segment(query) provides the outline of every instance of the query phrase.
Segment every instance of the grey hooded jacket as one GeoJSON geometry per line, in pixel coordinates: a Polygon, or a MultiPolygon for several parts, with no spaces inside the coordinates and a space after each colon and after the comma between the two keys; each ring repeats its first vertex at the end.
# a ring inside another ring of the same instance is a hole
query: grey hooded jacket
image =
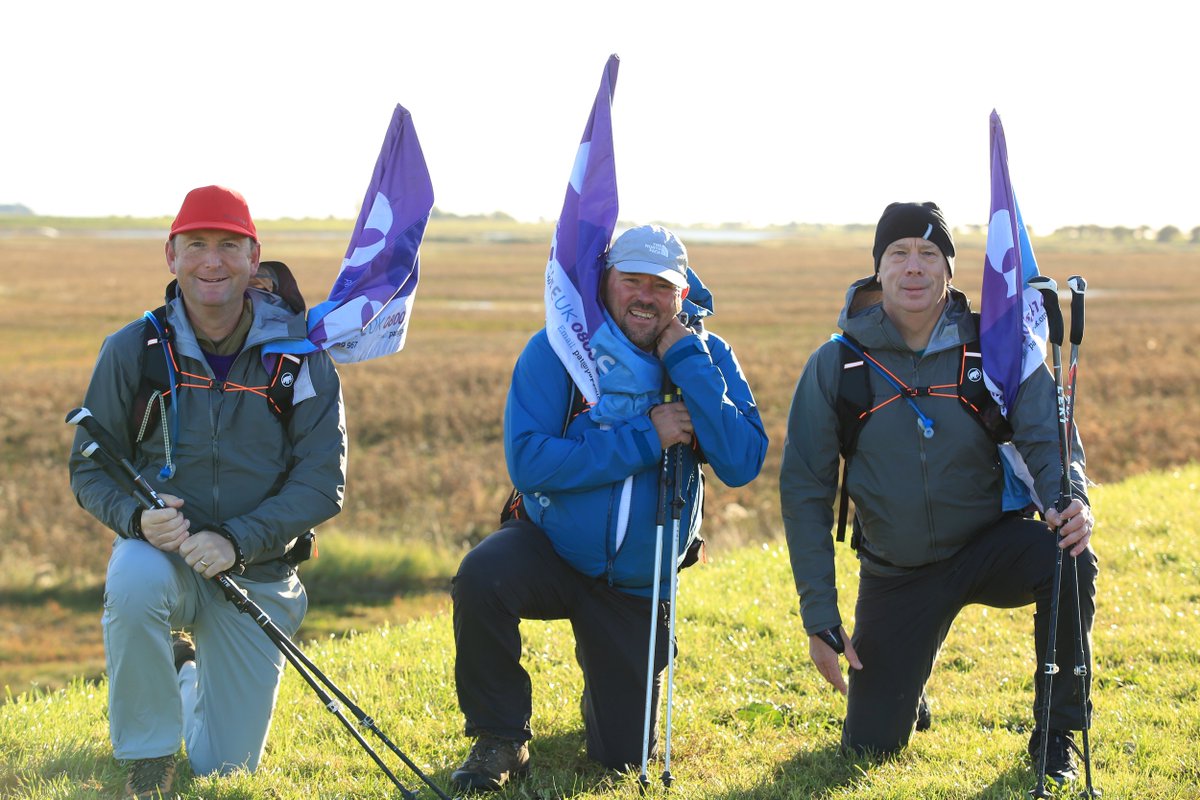
{"type": "MultiPolygon", "coordinates": [[[[936,425],[933,438],[923,438],[914,410],[900,398],[878,408],[861,430],[846,482],[864,538],[859,546],[875,559],[860,555],[861,569],[876,574],[896,574],[948,558],[1002,516],[1003,473],[997,447],[957,398],[920,397],[915,400],[936,425]]],[[[833,510],[840,475],[838,417],[835,409],[842,361],[839,343],[831,341],[818,348],[810,357],[799,380],[791,406],[780,477],[782,515],[805,628],[809,634],[840,625],[834,567],[833,510]]],[[[923,354],[912,351],[882,309],[880,284],[871,276],[851,285],[838,323],[907,387],[958,385],[962,346],[979,338],[966,296],[954,288],[923,354]]],[[[1038,496],[1052,506],[1058,498],[1061,476],[1055,387],[1050,371],[1043,366],[1024,382],[1008,418],[1014,429],[1013,442],[1031,470],[1038,496]]],[[[872,369],[868,369],[875,406],[896,395],[896,391],[872,369]]],[[[1083,449],[1076,441],[1072,478],[1078,495],[1084,498],[1083,449]]]]}
{"type": "MultiPolygon", "coordinates": [[[[345,482],[347,439],[339,377],[327,353],[308,355],[297,379],[293,411],[286,425],[271,412],[263,395],[252,392],[201,388],[176,389],[179,435],[169,444],[176,468],[173,478],[161,479],[158,472],[165,460],[161,431],[134,446],[130,420],[132,404],[140,383],[144,324],[140,318],[105,339],[85,399],[85,405],[127,451],[123,453],[156,490],[184,498],[183,514],[218,525],[236,542],[250,577],[266,577],[290,568],[278,561],[297,537],[340,512],[345,482]]],[[[251,289],[254,319],[246,340],[226,379],[227,386],[263,386],[269,380],[261,358],[261,346],[271,341],[303,339],[305,335],[304,314],[294,312],[275,296],[251,289]]],[[[137,503],[78,449],[88,438],[82,427],[77,431],[70,461],[71,487],[80,505],[119,535],[128,538],[137,503]]],[[[182,297],[167,303],[167,319],[174,328],[174,347],[179,371],[213,378],[184,310],[182,297]]]]}

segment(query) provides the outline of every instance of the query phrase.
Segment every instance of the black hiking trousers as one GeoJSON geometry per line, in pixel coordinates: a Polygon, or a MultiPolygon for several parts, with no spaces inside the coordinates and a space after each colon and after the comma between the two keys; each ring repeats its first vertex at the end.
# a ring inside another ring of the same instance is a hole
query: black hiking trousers
{"type": "MultiPolygon", "coordinates": [[[[612,769],[640,768],[643,736],[651,599],[628,594],[576,571],[558,556],[544,532],[527,520],[509,520],[470,551],[462,561],[452,586],[456,689],[467,736],[492,735],[523,741],[531,739],[532,690],[530,677],[520,663],[522,648],[519,626],[522,619],[570,619],[576,639],[576,659],[582,668],[584,683],[582,704],[588,757],[612,769]]],[[[667,657],[667,621],[669,604],[664,598],[659,605],[651,727],[651,753],[655,748],[659,691],[667,657]]]]}
{"type": "MultiPolygon", "coordinates": [[[[918,568],[904,575],[883,577],[862,570],[852,641],[864,668],[850,671],[849,694],[841,747],[859,753],[892,754],[905,747],[914,729],[919,701],[940,649],[957,614],[969,603],[1007,609],[1035,603],[1034,632],[1036,650],[1034,720],[1040,726],[1044,680],[1042,667],[1048,634],[1057,537],[1043,522],[1012,515],[985,531],[950,559],[918,568]]],[[[1050,728],[1081,731],[1092,715],[1089,706],[1085,722],[1080,712],[1077,677],[1073,673],[1076,657],[1074,570],[1069,552],[1064,555],[1055,652],[1059,670],[1052,683],[1050,728]]],[[[1090,547],[1078,557],[1080,607],[1086,663],[1090,665],[1091,645],[1090,634],[1094,615],[1097,559],[1090,547]]]]}

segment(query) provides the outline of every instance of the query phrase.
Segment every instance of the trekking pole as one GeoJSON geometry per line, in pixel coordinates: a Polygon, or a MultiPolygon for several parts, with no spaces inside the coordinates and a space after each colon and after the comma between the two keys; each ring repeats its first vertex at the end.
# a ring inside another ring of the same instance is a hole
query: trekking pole
{"type": "Polygon", "coordinates": [[[676,607],[678,584],[679,564],[679,540],[681,513],[684,504],[683,495],[683,461],[684,449],[682,444],[676,444],[671,448],[675,458],[673,497],[671,502],[672,512],[672,527],[668,626],[667,630],[668,652],[668,672],[666,706],[664,755],[664,769],[661,779],[665,788],[670,789],[674,779],[670,769],[672,734],[673,692],[675,660],[676,607]]]}
{"type": "MultiPolygon", "coordinates": [[[[451,799],[379,729],[372,718],[365,714],[328,676],[324,674],[245,592],[223,572],[212,578],[237,610],[250,616],[311,688],[329,711],[334,714],[351,735],[399,790],[405,800],[417,800],[418,795],[406,788],[341,710],[344,704],[361,726],[369,730],[430,788],[442,800],[451,799]]],[[[85,407],[69,412],[66,421],[83,427],[94,440],[83,444],[80,449],[81,454],[94,461],[123,489],[128,492],[147,510],[169,507],[126,458],[117,455],[120,451],[115,439],[85,407]]]]}
{"type": "MultiPolygon", "coordinates": [[[[1062,368],[1061,347],[1064,336],[1063,318],[1060,309],[1056,282],[1047,276],[1038,275],[1030,279],[1027,284],[1041,292],[1047,316],[1049,342],[1051,346],[1053,371],[1056,392],[1062,473],[1060,481],[1060,495],[1055,508],[1061,513],[1071,502],[1073,491],[1070,475],[1070,442],[1067,431],[1067,411],[1062,368]]],[[[1051,696],[1054,675],[1059,671],[1056,661],[1056,643],[1064,554],[1056,541],[1056,559],[1052,587],[1050,616],[1043,668],[1043,701],[1041,727],[1042,734],[1039,751],[1037,784],[1030,794],[1036,798],[1048,797],[1045,785],[1050,726],[1051,696]]]]}
{"type": "MultiPolygon", "coordinates": [[[[660,594],[662,554],[669,461],[669,450],[664,449],[662,459],[662,468],[660,474],[658,504],[656,514],[656,525],[652,595],[650,609],[650,622],[642,751],[641,767],[638,779],[642,794],[648,790],[650,783],[648,776],[648,765],[653,705],[653,693],[655,673],[655,661],[660,594]]],[[[669,399],[671,395],[669,390],[663,399],[669,399]]]]}
{"type": "MultiPolygon", "coordinates": [[[[1089,735],[1091,720],[1089,710],[1090,701],[1089,676],[1090,653],[1085,652],[1083,630],[1080,589],[1077,557],[1072,556],[1074,586],[1076,629],[1076,662],[1073,670],[1077,680],[1077,691],[1080,707],[1086,788],[1086,797],[1096,797],[1093,783],[1089,735]]],[[[1070,339],[1071,345],[1068,374],[1067,415],[1068,454],[1073,458],[1071,451],[1075,436],[1076,383],[1078,356],[1084,332],[1086,279],[1077,275],[1069,278],[1067,282],[1071,290],[1071,318],[1070,339]]]]}

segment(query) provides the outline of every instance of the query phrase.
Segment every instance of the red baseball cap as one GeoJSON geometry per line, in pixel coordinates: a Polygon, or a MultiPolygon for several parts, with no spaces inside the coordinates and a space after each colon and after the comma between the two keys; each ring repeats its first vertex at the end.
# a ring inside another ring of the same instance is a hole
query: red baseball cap
{"type": "Polygon", "coordinates": [[[224,230],[247,236],[257,241],[257,233],[246,202],[241,194],[231,189],[214,185],[194,189],[187,194],[170,230],[170,236],[186,231],[204,229],[224,230]]]}

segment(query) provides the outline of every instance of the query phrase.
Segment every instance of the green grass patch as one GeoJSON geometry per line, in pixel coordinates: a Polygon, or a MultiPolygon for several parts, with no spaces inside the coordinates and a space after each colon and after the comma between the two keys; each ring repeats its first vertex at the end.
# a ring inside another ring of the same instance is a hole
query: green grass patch
{"type": "Polygon", "coordinates": [[[381,601],[390,600],[394,597],[421,593],[440,588],[446,589],[462,555],[408,540],[354,537],[336,530],[329,530],[318,534],[318,556],[301,565],[301,574],[311,602],[326,604],[381,601]]]}
{"type": "MultiPolygon", "coordinates": [[[[1033,666],[1031,609],[1000,610],[972,607],[963,613],[951,634],[929,686],[934,718],[932,731],[916,735],[904,755],[880,765],[836,754],[844,700],[826,686],[810,665],[784,546],[771,544],[738,549],[683,575],[672,766],[676,798],[922,798],[1023,798],[1033,782],[1024,755],[1031,719],[1033,666]]],[[[1200,465],[1150,474],[1093,490],[1099,521],[1094,541],[1102,566],[1095,631],[1093,762],[1097,785],[1110,797],[1171,800],[1195,797],[1200,780],[1200,647],[1200,540],[1200,465]]],[[[405,623],[305,645],[307,654],[358,703],[414,761],[444,787],[467,748],[453,688],[453,644],[450,617],[444,608],[405,623]]],[[[94,798],[114,796],[123,781],[108,744],[103,680],[11,697],[0,708],[0,796],[27,798],[94,798]]],[[[396,796],[393,787],[291,669],[285,677],[266,758],[257,774],[194,779],[183,762],[178,789],[185,798],[379,798],[396,796]]],[[[567,622],[524,622],[525,663],[534,684],[534,772],[502,795],[517,798],[638,798],[636,777],[609,775],[585,759],[578,703],[581,681],[567,622]]],[[[316,586],[406,573],[408,556],[338,539],[308,572],[316,586]]],[[[851,553],[838,549],[843,611],[849,611],[857,584],[851,553]]],[[[411,789],[420,783],[397,762],[397,773],[411,789]]],[[[666,796],[657,781],[651,795],[666,796]]]]}

